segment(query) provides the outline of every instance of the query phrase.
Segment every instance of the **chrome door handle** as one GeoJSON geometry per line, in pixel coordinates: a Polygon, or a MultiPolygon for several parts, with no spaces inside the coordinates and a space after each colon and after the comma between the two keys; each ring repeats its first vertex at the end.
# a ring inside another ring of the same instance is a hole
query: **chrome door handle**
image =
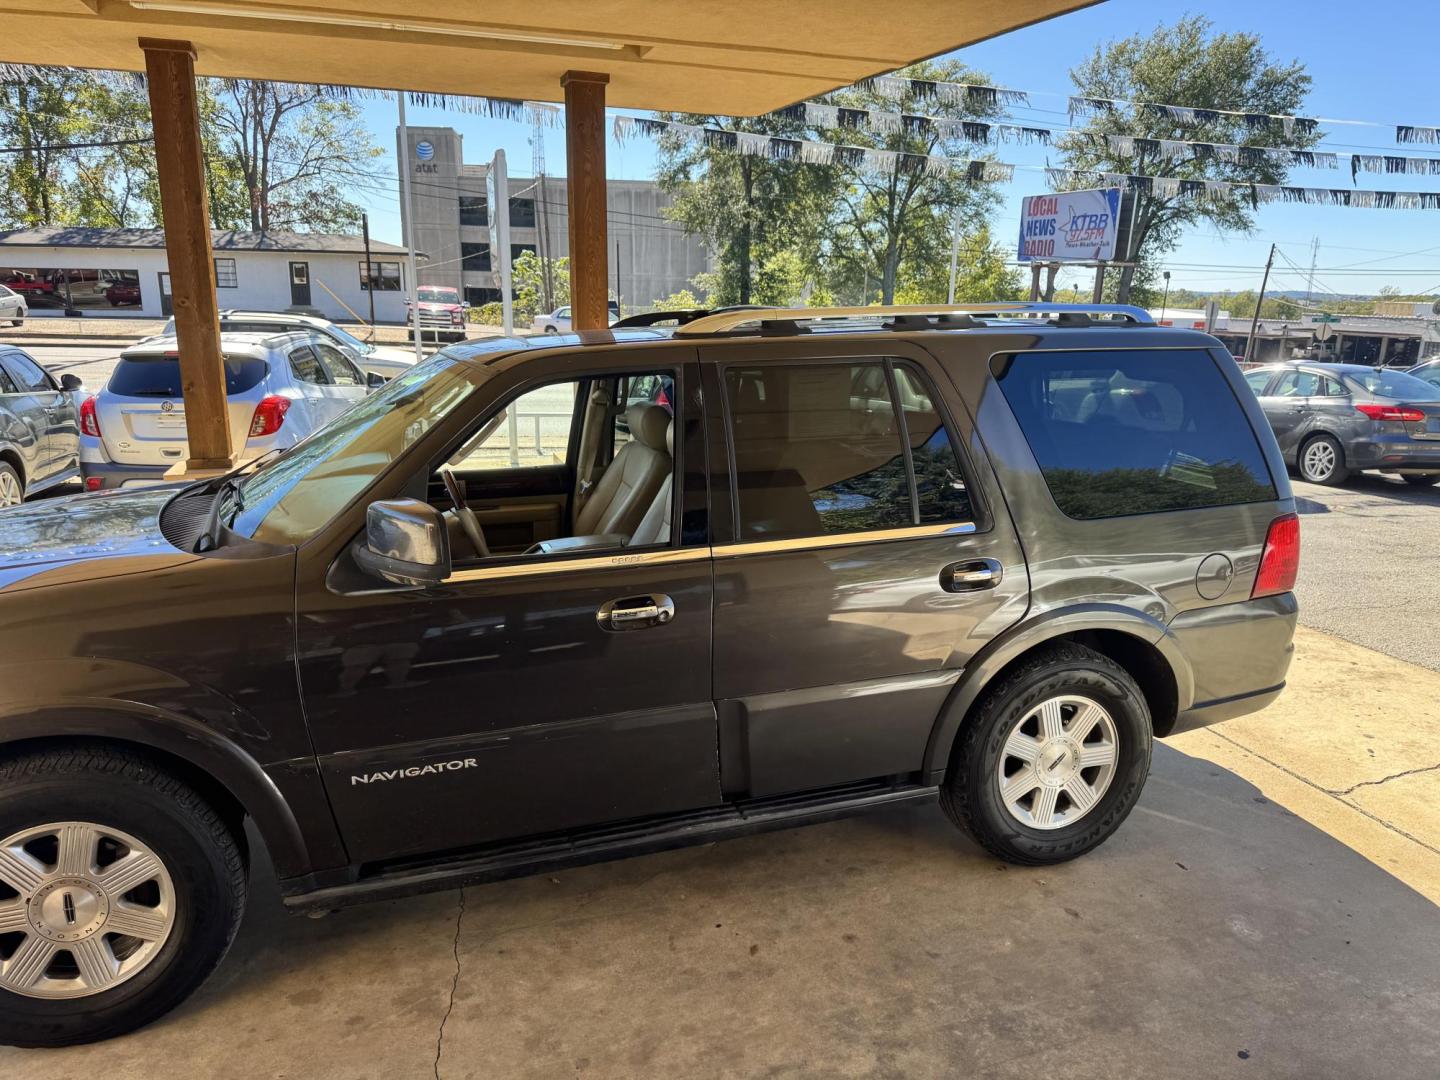
{"type": "Polygon", "coordinates": [[[606,603],[596,613],[597,624],[604,630],[614,632],[643,629],[666,624],[673,620],[675,612],[674,601],[666,594],[648,594],[619,599],[606,603]]]}
{"type": "Polygon", "coordinates": [[[1003,565],[997,560],[987,558],[951,564],[943,568],[940,573],[940,583],[942,588],[949,592],[956,593],[981,591],[996,588],[1003,578],[1003,565]]]}

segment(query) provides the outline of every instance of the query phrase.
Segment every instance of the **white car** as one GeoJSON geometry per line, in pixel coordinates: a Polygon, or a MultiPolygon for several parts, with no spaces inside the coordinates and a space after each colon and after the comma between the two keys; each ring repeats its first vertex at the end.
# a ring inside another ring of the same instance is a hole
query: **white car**
{"type": "MultiPolygon", "coordinates": [[[[317,332],[325,334],[365,370],[387,380],[409,369],[416,362],[413,349],[382,346],[360,340],[327,319],[304,315],[227,309],[219,312],[221,333],[317,332]]],[[[170,318],[158,338],[173,337],[175,333],[174,319],[170,318]]],[[[147,338],[146,343],[156,338],[147,338]]]]}
{"type": "MultiPolygon", "coordinates": [[[[567,305],[556,309],[552,313],[537,315],[532,323],[532,331],[543,332],[549,334],[569,333],[572,329],[571,306],[567,305]]],[[[609,301],[608,322],[612,326],[619,320],[619,309],[617,301],[609,301]]]]}
{"type": "Polygon", "coordinates": [[[0,323],[8,319],[13,326],[20,326],[29,313],[24,297],[0,283],[0,323]]]}
{"type": "MultiPolygon", "coordinates": [[[[303,332],[221,334],[221,347],[225,370],[232,446],[246,458],[293,445],[364,398],[370,389],[365,373],[323,333],[303,332]]],[[[166,471],[189,457],[177,339],[160,337],[137,344],[123,351],[104,389],[83,401],[80,410],[80,456],[86,491],[163,483],[166,471]]]]}

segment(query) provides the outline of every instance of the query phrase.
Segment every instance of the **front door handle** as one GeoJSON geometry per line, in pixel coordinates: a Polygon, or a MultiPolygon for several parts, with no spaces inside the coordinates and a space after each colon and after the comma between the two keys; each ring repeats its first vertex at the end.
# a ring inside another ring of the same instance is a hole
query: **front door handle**
{"type": "Polygon", "coordinates": [[[996,588],[1003,578],[1003,565],[997,560],[987,558],[951,564],[942,569],[939,576],[942,588],[951,593],[975,592],[996,588]]]}
{"type": "Polygon", "coordinates": [[[675,612],[674,601],[666,594],[647,594],[613,600],[603,605],[596,613],[597,622],[601,629],[612,632],[622,632],[664,625],[673,620],[675,612]]]}

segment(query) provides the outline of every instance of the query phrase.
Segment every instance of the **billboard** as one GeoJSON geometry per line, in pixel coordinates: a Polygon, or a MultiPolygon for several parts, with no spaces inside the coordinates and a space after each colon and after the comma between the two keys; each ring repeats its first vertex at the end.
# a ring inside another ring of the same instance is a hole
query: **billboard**
{"type": "Polygon", "coordinates": [[[1121,198],[1121,189],[1100,189],[1031,196],[1023,199],[1018,255],[1020,262],[1110,261],[1115,257],[1121,198]]]}

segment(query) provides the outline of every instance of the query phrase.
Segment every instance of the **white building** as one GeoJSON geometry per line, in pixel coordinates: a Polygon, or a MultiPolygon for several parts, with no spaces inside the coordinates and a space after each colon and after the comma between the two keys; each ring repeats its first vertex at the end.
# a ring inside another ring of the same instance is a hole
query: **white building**
{"type": "MultiPolygon", "coordinates": [[[[369,280],[374,279],[375,322],[404,324],[406,273],[404,248],[371,240],[372,272],[367,275],[363,238],[346,235],[213,231],[212,236],[219,307],[271,311],[299,309],[347,322],[370,320],[369,280]]],[[[0,282],[25,296],[32,317],[63,317],[67,314],[164,317],[171,313],[171,287],[163,230],[43,227],[0,232],[0,282]]]]}

